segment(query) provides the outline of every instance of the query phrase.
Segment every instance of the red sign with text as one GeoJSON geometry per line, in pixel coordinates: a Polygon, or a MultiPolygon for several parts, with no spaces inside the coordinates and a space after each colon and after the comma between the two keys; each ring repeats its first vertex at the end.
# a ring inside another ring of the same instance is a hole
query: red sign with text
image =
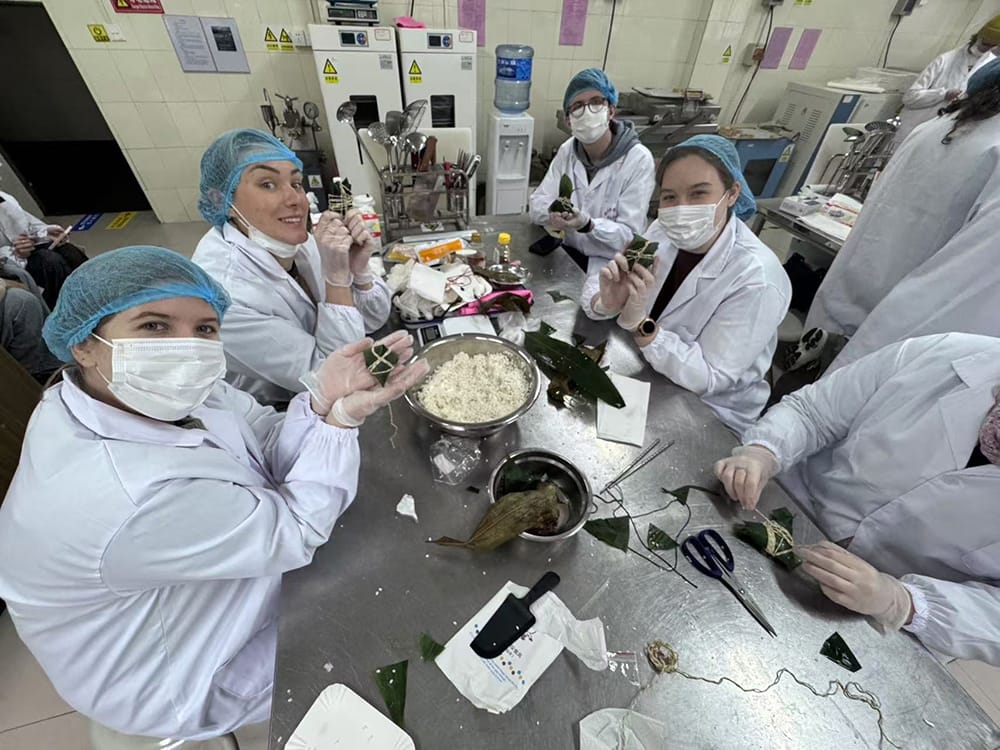
{"type": "Polygon", "coordinates": [[[141,13],[164,14],[161,0],[111,0],[112,5],[116,13],[141,13]]]}

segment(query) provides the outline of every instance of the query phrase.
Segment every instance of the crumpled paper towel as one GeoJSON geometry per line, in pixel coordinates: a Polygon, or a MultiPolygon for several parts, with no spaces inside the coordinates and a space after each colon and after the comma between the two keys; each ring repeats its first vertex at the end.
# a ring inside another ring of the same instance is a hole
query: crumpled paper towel
{"type": "Polygon", "coordinates": [[[487,604],[450,639],[435,663],[462,694],[477,707],[498,714],[505,713],[518,704],[532,686],[564,648],[576,655],[590,669],[601,672],[609,667],[603,622],[598,618],[585,621],[577,620],[562,601],[552,591],[545,594],[530,607],[537,623],[500,656],[491,660],[478,657],[469,645],[510,593],[522,598],[530,589],[508,581],[487,604]]]}
{"type": "Polygon", "coordinates": [[[593,712],[580,721],[580,750],[659,750],[666,747],[665,724],[631,710],[612,708],[608,708],[593,712]]]}

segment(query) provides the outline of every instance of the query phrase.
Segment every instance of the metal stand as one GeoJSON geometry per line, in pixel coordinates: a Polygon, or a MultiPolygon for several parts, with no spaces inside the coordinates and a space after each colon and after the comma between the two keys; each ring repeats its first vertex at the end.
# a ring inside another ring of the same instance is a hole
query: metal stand
{"type": "Polygon", "coordinates": [[[385,241],[394,241],[407,234],[419,232],[424,224],[445,224],[447,229],[464,230],[469,226],[470,214],[468,183],[463,173],[457,170],[445,170],[442,165],[433,165],[426,171],[418,171],[409,167],[393,170],[383,169],[380,173],[382,208],[382,230],[385,241]]]}

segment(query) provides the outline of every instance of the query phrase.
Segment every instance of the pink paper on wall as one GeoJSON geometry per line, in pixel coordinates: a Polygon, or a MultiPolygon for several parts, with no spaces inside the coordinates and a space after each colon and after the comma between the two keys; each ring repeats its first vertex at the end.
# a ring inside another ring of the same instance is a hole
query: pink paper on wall
{"type": "Polygon", "coordinates": [[[486,0],[458,0],[458,24],[460,28],[477,30],[477,46],[481,47],[485,46],[486,40],[485,26],[486,14],[486,0]]]}
{"type": "Polygon", "coordinates": [[[764,53],[760,68],[767,69],[777,69],[785,52],[793,30],[791,27],[778,27],[773,30],[764,53]]]}
{"type": "Polygon", "coordinates": [[[816,47],[821,34],[821,29],[805,29],[801,35],[789,65],[789,69],[796,70],[802,70],[806,69],[816,47]]]}
{"type": "Polygon", "coordinates": [[[588,0],[563,0],[559,44],[567,46],[583,46],[584,38],[588,8],[588,0]]]}

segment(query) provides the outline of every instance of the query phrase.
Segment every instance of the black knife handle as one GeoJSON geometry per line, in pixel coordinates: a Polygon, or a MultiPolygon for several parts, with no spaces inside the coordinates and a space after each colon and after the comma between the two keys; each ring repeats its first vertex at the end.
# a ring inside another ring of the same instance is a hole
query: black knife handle
{"type": "Polygon", "coordinates": [[[544,594],[553,589],[560,583],[560,577],[554,572],[548,570],[529,591],[523,598],[524,605],[528,608],[544,594]]]}

